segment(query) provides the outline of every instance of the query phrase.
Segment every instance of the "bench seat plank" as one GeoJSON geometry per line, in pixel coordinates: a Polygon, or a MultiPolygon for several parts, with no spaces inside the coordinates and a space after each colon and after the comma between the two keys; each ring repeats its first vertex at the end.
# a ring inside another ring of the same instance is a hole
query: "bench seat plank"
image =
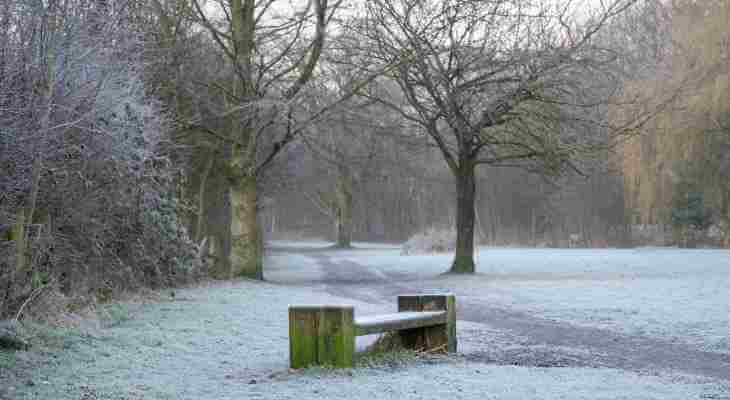
{"type": "Polygon", "coordinates": [[[438,311],[434,312],[405,312],[356,318],[354,322],[355,328],[355,335],[360,336],[384,332],[392,330],[399,330],[425,327],[429,326],[442,325],[447,323],[447,312],[443,311],[438,311]]]}

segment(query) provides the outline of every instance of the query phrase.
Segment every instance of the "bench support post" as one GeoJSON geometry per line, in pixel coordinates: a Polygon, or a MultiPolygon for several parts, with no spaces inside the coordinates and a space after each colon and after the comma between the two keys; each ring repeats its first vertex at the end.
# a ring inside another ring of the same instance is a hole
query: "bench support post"
{"type": "Polygon", "coordinates": [[[355,344],[354,335],[354,311],[352,306],[342,305],[326,305],[320,306],[315,305],[311,306],[289,306],[290,368],[302,368],[314,365],[323,365],[337,367],[352,367],[355,344]]]}
{"type": "Polygon", "coordinates": [[[404,347],[412,349],[423,349],[427,350],[438,349],[442,349],[448,352],[457,352],[456,325],[456,311],[455,296],[451,294],[445,294],[441,295],[404,295],[398,296],[398,312],[415,311],[419,312],[428,311],[447,311],[447,324],[422,328],[402,330],[398,332],[404,347]]]}

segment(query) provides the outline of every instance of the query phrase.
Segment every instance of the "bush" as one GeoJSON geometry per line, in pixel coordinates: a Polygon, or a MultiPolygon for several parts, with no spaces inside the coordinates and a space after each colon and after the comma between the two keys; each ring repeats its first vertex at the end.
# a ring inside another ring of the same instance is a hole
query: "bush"
{"type": "MultiPolygon", "coordinates": [[[[65,40],[54,41],[55,36],[36,35],[27,41],[22,40],[24,32],[0,45],[5,47],[5,74],[0,76],[0,108],[7,112],[0,113],[0,215],[0,316],[13,315],[24,305],[39,301],[39,292],[56,291],[70,298],[79,296],[107,300],[114,291],[173,285],[197,276],[201,266],[197,252],[178,216],[181,207],[175,195],[178,173],[173,166],[168,136],[169,126],[161,106],[145,92],[140,54],[141,40],[130,28],[116,23],[123,15],[103,16],[109,23],[90,32],[87,19],[94,16],[80,13],[67,16],[57,22],[65,40]],[[32,57],[55,59],[55,65],[43,71],[43,60],[32,57]],[[25,232],[16,234],[20,226],[25,232]]],[[[12,25],[29,29],[41,29],[44,19],[18,14],[12,25]]],[[[22,1],[16,0],[14,6],[21,10],[22,1]]],[[[45,15],[44,9],[32,14],[45,15]]],[[[42,3],[34,3],[34,7],[44,7],[42,3]]]]}
{"type": "Polygon", "coordinates": [[[454,230],[430,228],[423,232],[418,233],[410,238],[402,247],[402,254],[406,255],[411,254],[438,253],[451,252],[456,249],[456,233],[454,230]]]}
{"type": "Polygon", "coordinates": [[[712,213],[705,205],[703,192],[686,185],[679,185],[678,191],[673,200],[671,212],[671,220],[675,242],[681,247],[688,247],[692,248],[704,241],[704,234],[706,229],[711,225],[712,219],[712,213]]]}
{"type": "Polygon", "coordinates": [[[676,227],[691,227],[698,230],[703,230],[709,227],[712,220],[710,210],[705,207],[704,202],[704,197],[702,192],[694,191],[683,193],[679,193],[674,200],[671,212],[671,217],[672,225],[676,227]]]}

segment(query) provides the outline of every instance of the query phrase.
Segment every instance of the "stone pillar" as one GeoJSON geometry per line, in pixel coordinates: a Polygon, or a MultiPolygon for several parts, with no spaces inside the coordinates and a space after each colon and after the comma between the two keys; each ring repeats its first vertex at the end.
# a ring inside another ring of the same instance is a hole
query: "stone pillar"
{"type": "Polygon", "coordinates": [[[427,295],[404,295],[398,296],[398,312],[415,311],[447,311],[447,322],[445,325],[422,328],[403,330],[399,331],[402,343],[406,348],[427,350],[440,349],[449,352],[457,352],[456,325],[456,309],[455,296],[452,294],[431,294],[427,295]]]}
{"type": "Polygon", "coordinates": [[[302,368],[317,365],[340,367],[352,367],[355,344],[354,333],[354,311],[353,306],[345,305],[298,305],[289,307],[290,368],[302,368]]]}

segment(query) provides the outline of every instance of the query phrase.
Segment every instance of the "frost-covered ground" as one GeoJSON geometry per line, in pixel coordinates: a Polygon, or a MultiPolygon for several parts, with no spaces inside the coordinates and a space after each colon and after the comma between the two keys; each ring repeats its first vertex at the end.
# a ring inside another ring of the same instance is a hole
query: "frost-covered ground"
{"type": "Polygon", "coordinates": [[[629,334],[648,335],[690,343],[708,351],[730,353],[730,250],[657,248],[621,249],[564,249],[480,248],[477,254],[477,276],[457,276],[433,279],[448,268],[452,254],[401,256],[399,248],[384,249],[380,246],[376,249],[365,248],[348,252],[328,252],[333,261],[349,260],[386,274],[391,273],[407,276],[423,286],[455,290],[477,302],[526,311],[544,318],[566,321],[576,324],[609,329],[629,334]]]}
{"type": "MultiPolygon", "coordinates": [[[[471,302],[489,302],[563,320],[627,330],[644,329],[645,334],[662,334],[708,345],[722,343],[712,335],[727,337],[728,302],[713,288],[727,287],[728,271],[721,262],[730,252],[701,250],[692,252],[671,249],[597,250],[481,249],[479,259],[479,277],[435,277],[448,266],[450,256],[399,256],[399,249],[391,246],[360,244],[360,250],[326,252],[324,258],[341,264],[325,266],[316,244],[310,244],[310,252],[274,254],[267,259],[267,283],[242,281],[178,290],[174,298],[142,305],[122,304],[109,309],[114,323],[91,332],[57,332],[37,340],[46,344],[30,352],[0,353],[0,399],[217,399],[470,399],[730,399],[729,383],[662,370],[637,372],[605,368],[545,368],[517,366],[486,362],[476,355],[498,348],[519,347],[520,338],[480,323],[458,321],[459,355],[440,360],[411,361],[403,364],[339,371],[314,370],[288,371],[288,304],[335,303],[353,304],[360,315],[394,311],[394,301],[375,297],[367,302],[348,296],[350,289],[344,289],[342,298],[331,294],[338,281],[331,277],[332,268],[348,268],[348,262],[369,266],[373,276],[423,287],[454,290],[471,302]],[[24,367],[21,380],[4,380],[12,367],[24,367]],[[684,315],[709,310],[713,314],[684,315]]],[[[585,357],[585,348],[545,349],[569,359],[585,357]]]]}

